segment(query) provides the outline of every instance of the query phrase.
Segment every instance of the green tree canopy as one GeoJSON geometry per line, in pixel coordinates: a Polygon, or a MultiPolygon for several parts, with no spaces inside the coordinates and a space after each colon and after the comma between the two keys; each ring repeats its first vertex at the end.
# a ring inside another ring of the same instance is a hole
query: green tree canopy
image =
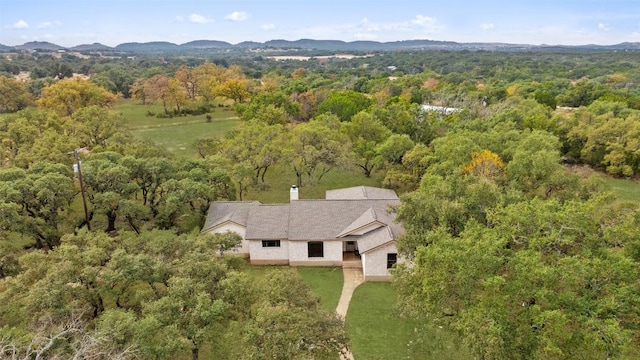
{"type": "Polygon", "coordinates": [[[619,250],[638,241],[637,231],[629,230],[638,226],[637,209],[604,205],[600,197],[587,202],[571,201],[563,205],[556,201],[533,200],[497,208],[489,213],[487,225],[472,220],[458,238],[442,229],[427,233],[425,240],[429,245],[418,248],[414,264],[397,270],[398,288],[406,297],[410,308],[439,321],[459,332],[478,357],[486,359],[541,358],[573,358],[596,359],[608,357],[632,358],[637,345],[638,298],[634,295],[638,290],[638,262],[619,250]]]}
{"type": "Polygon", "coordinates": [[[332,91],[328,94],[326,99],[319,104],[317,114],[330,113],[337,115],[341,121],[350,121],[353,116],[358,113],[369,108],[372,104],[371,100],[363,94],[350,90],[343,90],[339,91],[332,91]]]}

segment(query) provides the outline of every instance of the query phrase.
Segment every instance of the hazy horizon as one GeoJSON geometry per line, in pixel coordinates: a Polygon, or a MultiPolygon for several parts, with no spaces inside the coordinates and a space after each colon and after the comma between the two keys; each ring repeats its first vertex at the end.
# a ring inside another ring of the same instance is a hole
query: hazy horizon
{"type": "Polygon", "coordinates": [[[491,0],[481,2],[468,0],[432,1],[404,0],[393,1],[333,0],[318,2],[295,0],[208,1],[204,0],[110,0],[81,1],[75,0],[0,0],[0,43],[13,47],[31,41],[46,41],[65,47],[96,43],[112,46],[130,42],[165,41],[180,44],[198,40],[216,40],[236,44],[246,41],[262,42],[278,39],[294,41],[301,39],[354,41],[367,40],[383,42],[409,40],[426,40],[523,44],[538,45],[606,45],[640,41],[640,1],[630,0],[595,1],[591,0],[528,0],[508,2],[491,0]]]}

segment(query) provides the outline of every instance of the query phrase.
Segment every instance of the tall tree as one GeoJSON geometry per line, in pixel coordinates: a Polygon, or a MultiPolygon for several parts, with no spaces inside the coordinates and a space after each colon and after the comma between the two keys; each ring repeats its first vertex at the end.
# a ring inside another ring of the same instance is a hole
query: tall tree
{"type": "Polygon", "coordinates": [[[115,96],[105,89],[89,81],[78,79],[70,79],[59,81],[42,89],[42,95],[38,101],[38,105],[45,108],[51,109],[62,116],[70,116],[77,110],[83,107],[94,105],[102,107],[109,107],[113,105],[115,101],[115,96]]]}
{"type": "Polygon", "coordinates": [[[131,171],[126,167],[120,164],[121,157],[118,153],[105,152],[92,155],[85,161],[82,168],[84,181],[86,186],[89,199],[93,206],[91,213],[97,213],[104,214],[107,219],[106,232],[112,232],[116,230],[116,221],[118,216],[126,201],[136,193],[139,189],[137,185],[131,180],[131,171]]]}
{"type": "Polygon", "coordinates": [[[21,82],[16,79],[0,76],[0,113],[10,112],[14,112],[25,108],[33,102],[30,95],[26,90],[23,82],[21,82]]]}
{"type": "Polygon", "coordinates": [[[353,150],[356,157],[356,165],[362,169],[366,177],[370,177],[372,171],[376,165],[375,159],[378,156],[377,147],[392,134],[382,123],[370,113],[362,112],[355,115],[350,122],[343,123],[342,128],[344,132],[348,135],[353,145],[353,150]]]}
{"type": "MultiPolygon", "coordinates": [[[[433,318],[458,332],[480,359],[574,358],[592,359],[613,358],[632,358],[638,354],[638,299],[633,295],[640,285],[638,279],[638,262],[620,250],[638,240],[637,233],[628,229],[638,226],[638,218],[627,208],[607,205],[600,197],[587,202],[571,201],[562,205],[555,200],[547,201],[536,199],[498,208],[490,212],[487,226],[475,221],[470,221],[458,238],[442,230],[427,233],[425,240],[430,246],[418,246],[412,266],[400,266],[396,274],[399,289],[408,302],[408,308],[433,318]]],[[[417,219],[406,219],[418,226],[417,219]]]]}
{"type": "Polygon", "coordinates": [[[9,229],[31,237],[35,243],[37,249],[47,248],[51,249],[59,245],[61,234],[60,228],[63,219],[68,213],[71,202],[76,194],[73,184],[72,172],[69,167],[61,164],[54,164],[46,162],[33,164],[29,170],[14,168],[0,171],[0,192],[4,205],[5,215],[13,215],[11,223],[7,223],[9,229]]]}
{"type": "Polygon", "coordinates": [[[280,139],[285,129],[280,125],[269,125],[259,121],[249,121],[244,123],[237,129],[228,133],[227,137],[221,146],[221,151],[223,155],[235,162],[240,162],[247,161],[252,167],[255,174],[255,183],[259,179],[264,183],[265,174],[270,167],[280,160],[282,156],[282,151],[280,139]]]}
{"type": "Polygon", "coordinates": [[[316,183],[320,181],[328,172],[337,167],[345,166],[349,161],[349,156],[351,152],[351,144],[347,136],[340,132],[338,128],[332,129],[320,120],[312,120],[311,122],[300,124],[293,128],[284,141],[284,158],[290,163],[292,168],[296,175],[298,186],[302,186],[303,182],[316,183]]]}
{"type": "Polygon", "coordinates": [[[84,107],[76,111],[72,116],[73,120],[77,122],[76,130],[79,137],[80,146],[92,148],[96,146],[106,146],[107,140],[116,134],[122,131],[122,120],[120,116],[106,109],[93,105],[92,106],[84,107]]]}
{"type": "Polygon", "coordinates": [[[350,121],[353,116],[361,111],[365,110],[371,106],[371,100],[363,94],[350,90],[345,90],[341,91],[334,91],[330,92],[325,100],[318,105],[318,114],[331,113],[338,116],[341,121],[350,121]]]}

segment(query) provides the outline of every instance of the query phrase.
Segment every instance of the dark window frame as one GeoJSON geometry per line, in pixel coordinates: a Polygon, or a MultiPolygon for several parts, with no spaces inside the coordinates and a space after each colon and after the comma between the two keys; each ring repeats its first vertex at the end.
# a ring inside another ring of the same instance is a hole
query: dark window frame
{"type": "Polygon", "coordinates": [[[281,241],[279,240],[262,240],[262,247],[265,248],[269,248],[274,247],[278,248],[281,247],[281,241]]]}
{"type": "Polygon", "coordinates": [[[311,241],[307,243],[308,245],[308,257],[311,258],[323,258],[324,256],[324,242],[320,241],[311,241]]]}
{"type": "Polygon", "coordinates": [[[397,262],[397,253],[387,253],[387,269],[389,269],[393,267],[397,262]]]}

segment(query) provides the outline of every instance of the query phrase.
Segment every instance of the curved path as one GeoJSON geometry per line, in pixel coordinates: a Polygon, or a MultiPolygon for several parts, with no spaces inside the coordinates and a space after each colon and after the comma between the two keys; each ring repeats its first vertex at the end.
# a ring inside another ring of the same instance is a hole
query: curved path
{"type": "MultiPolygon", "coordinates": [[[[364,282],[364,278],[362,269],[356,268],[343,268],[343,276],[344,280],[342,292],[336,309],[336,313],[346,320],[346,316],[351,298],[355,289],[364,282]]],[[[341,360],[355,360],[351,352],[347,351],[345,355],[340,356],[341,360]]]]}
{"type": "Polygon", "coordinates": [[[343,268],[343,274],[344,280],[342,292],[336,309],[336,313],[340,315],[345,320],[351,298],[356,287],[363,283],[364,279],[362,269],[352,268],[343,268]]]}

